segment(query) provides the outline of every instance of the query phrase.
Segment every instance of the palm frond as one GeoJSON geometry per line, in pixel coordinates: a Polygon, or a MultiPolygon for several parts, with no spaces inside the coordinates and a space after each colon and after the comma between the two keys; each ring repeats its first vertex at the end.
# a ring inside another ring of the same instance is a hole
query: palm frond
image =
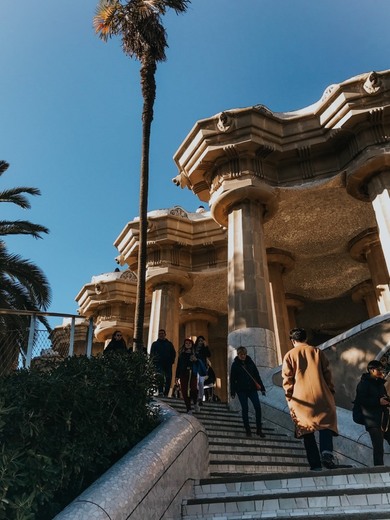
{"type": "Polygon", "coordinates": [[[8,169],[9,165],[10,164],[3,160],[0,160],[0,176],[8,169]]]}
{"type": "Polygon", "coordinates": [[[119,2],[111,2],[107,0],[101,0],[97,6],[96,13],[93,19],[93,26],[96,32],[103,41],[107,41],[111,36],[119,33],[121,25],[122,13],[123,8],[119,2]]]}
{"type": "Polygon", "coordinates": [[[14,286],[14,295],[23,296],[28,304],[33,306],[37,310],[46,310],[50,304],[51,298],[51,290],[47,279],[42,270],[29,260],[22,259],[19,255],[8,253],[3,242],[0,249],[0,257],[1,291],[7,290],[12,294],[12,286],[14,286]]]}
{"type": "Polygon", "coordinates": [[[0,221],[0,236],[11,235],[29,235],[35,238],[42,238],[41,233],[49,233],[48,228],[37,224],[34,224],[28,221],[17,220],[15,221],[0,221]]]}
{"type": "Polygon", "coordinates": [[[31,206],[28,200],[25,195],[26,194],[35,196],[38,195],[42,195],[39,189],[31,187],[16,187],[18,188],[13,188],[1,191],[0,192],[0,202],[6,202],[15,204],[25,209],[29,209],[31,206]]]}

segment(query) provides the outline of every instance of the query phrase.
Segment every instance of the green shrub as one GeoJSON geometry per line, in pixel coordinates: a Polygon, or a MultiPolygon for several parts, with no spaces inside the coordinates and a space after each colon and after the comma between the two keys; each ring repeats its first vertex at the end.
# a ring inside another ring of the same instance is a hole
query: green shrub
{"type": "Polygon", "coordinates": [[[0,380],[0,520],[48,520],[52,518],[158,424],[158,408],[151,404],[151,396],[155,383],[152,365],[143,353],[113,354],[95,358],[77,357],[69,358],[47,370],[21,370],[0,380]]]}

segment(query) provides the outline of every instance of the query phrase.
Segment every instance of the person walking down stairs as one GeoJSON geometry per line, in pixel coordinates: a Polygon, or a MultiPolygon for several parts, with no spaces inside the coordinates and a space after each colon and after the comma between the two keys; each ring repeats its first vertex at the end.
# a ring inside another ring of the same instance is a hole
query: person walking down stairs
{"type": "Polygon", "coordinates": [[[231,368],[230,379],[230,393],[233,400],[237,394],[242,410],[242,418],[247,437],[251,437],[252,434],[249,422],[248,410],[248,398],[254,406],[256,417],[256,434],[263,438],[266,437],[262,430],[262,417],[261,408],[258,391],[261,391],[263,396],[266,396],[266,391],[257,368],[254,362],[247,354],[247,350],[244,346],[237,349],[237,355],[234,360],[231,368]]]}
{"type": "Polygon", "coordinates": [[[206,368],[201,360],[196,357],[194,349],[194,343],[190,338],[186,338],[180,350],[176,372],[176,385],[180,380],[180,385],[182,396],[186,406],[186,412],[192,414],[191,401],[193,402],[195,412],[199,412],[199,406],[197,401],[198,397],[198,374],[204,376],[206,375],[206,368]]]}

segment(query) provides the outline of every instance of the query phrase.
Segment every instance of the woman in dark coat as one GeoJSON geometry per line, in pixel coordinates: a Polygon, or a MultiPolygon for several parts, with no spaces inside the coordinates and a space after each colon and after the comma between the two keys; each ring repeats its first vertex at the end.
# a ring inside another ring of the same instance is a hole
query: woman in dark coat
{"type": "Polygon", "coordinates": [[[244,346],[237,349],[237,355],[231,367],[230,380],[230,394],[233,399],[237,393],[242,409],[242,417],[247,436],[252,436],[251,432],[248,414],[248,399],[250,399],[254,407],[256,415],[256,420],[257,434],[261,437],[265,437],[262,428],[261,408],[258,393],[259,389],[265,397],[265,388],[261,379],[260,375],[256,366],[252,359],[247,354],[247,350],[244,346]]]}
{"type": "MultiPolygon", "coordinates": [[[[203,363],[206,368],[207,366],[207,360],[211,357],[211,353],[209,348],[204,337],[205,336],[198,336],[195,342],[194,346],[195,354],[203,363]]],[[[205,379],[206,375],[203,376],[199,375],[198,378],[198,403],[201,407],[203,404],[204,391],[204,387],[205,379]]]]}
{"type": "Polygon", "coordinates": [[[109,352],[115,352],[115,353],[119,352],[123,353],[128,351],[125,341],[123,338],[121,331],[118,331],[118,330],[113,333],[111,341],[109,343],[106,348],[105,348],[103,353],[105,354],[109,352]]]}
{"type": "Polygon", "coordinates": [[[194,404],[195,413],[199,411],[199,406],[197,402],[198,392],[197,382],[198,374],[202,371],[206,372],[206,369],[201,361],[196,357],[194,349],[194,342],[189,338],[184,340],[184,343],[180,350],[176,372],[176,384],[180,379],[180,386],[183,399],[186,405],[186,411],[190,414],[192,413],[191,406],[191,400],[194,404]]]}
{"type": "Polygon", "coordinates": [[[374,360],[368,363],[367,372],[363,374],[356,390],[356,398],[355,400],[361,409],[365,427],[370,436],[373,448],[373,462],[375,466],[384,464],[383,460],[384,454],[383,442],[384,438],[390,445],[389,416],[389,409],[390,403],[385,389],[384,368],[380,361],[374,360]]]}

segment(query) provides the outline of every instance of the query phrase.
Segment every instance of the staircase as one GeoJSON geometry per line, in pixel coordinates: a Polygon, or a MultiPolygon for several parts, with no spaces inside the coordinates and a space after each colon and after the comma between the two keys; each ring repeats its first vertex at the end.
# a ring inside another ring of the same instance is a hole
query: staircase
{"type": "MultiPolygon", "coordinates": [[[[210,477],[196,482],[194,487],[195,497],[184,501],[182,507],[182,520],[246,520],[267,519],[288,520],[292,518],[308,520],[317,518],[352,520],[390,519],[390,478],[389,467],[363,468],[340,467],[336,469],[319,472],[308,471],[308,466],[302,442],[265,424],[263,430],[266,435],[264,439],[255,435],[254,424],[252,437],[246,437],[240,414],[229,410],[226,404],[204,403],[199,413],[193,413],[205,427],[209,437],[210,477]]],[[[181,413],[185,411],[184,402],[174,399],[163,400],[181,413]]]]}

